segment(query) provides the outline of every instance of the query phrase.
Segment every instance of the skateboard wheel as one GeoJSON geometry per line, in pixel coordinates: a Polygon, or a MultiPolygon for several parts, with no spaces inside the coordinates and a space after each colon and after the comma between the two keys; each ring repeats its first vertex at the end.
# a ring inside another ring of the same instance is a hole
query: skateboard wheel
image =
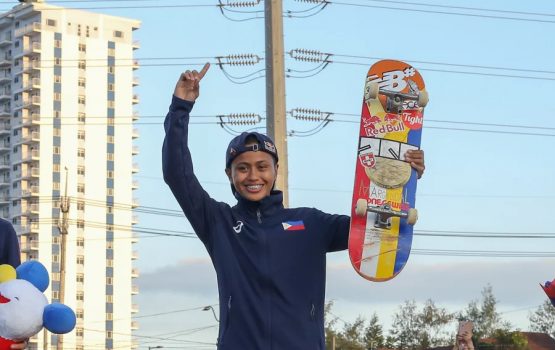
{"type": "Polygon", "coordinates": [[[367,89],[368,87],[367,95],[368,99],[375,99],[378,97],[379,91],[379,87],[377,83],[369,83],[367,89]]]}
{"type": "Polygon", "coordinates": [[[419,107],[425,107],[427,104],[429,100],[429,96],[426,90],[423,90],[419,92],[418,97],[418,103],[419,107]]]}
{"type": "Polygon", "coordinates": [[[415,225],[418,219],[418,213],[417,209],[413,208],[411,208],[408,210],[407,223],[410,225],[415,225]]]}
{"type": "Polygon", "coordinates": [[[365,216],[367,212],[368,206],[367,200],[363,198],[361,198],[357,200],[355,210],[355,214],[358,216],[365,216]]]}

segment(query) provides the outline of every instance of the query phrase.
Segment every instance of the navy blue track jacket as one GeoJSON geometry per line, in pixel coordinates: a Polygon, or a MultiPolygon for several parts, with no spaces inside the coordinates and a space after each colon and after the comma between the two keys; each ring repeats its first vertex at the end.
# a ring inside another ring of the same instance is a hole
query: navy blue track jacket
{"type": "Polygon", "coordinates": [[[282,202],[282,192],[276,191],[258,203],[239,197],[237,205],[231,207],[227,204],[210,198],[194,175],[192,161],[188,146],[188,129],[189,115],[194,103],[180,99],[174,96],[165,123],[165,138],[163,148],[163,169],[164,177],[196,233],[206,247],[217,273],[220,309],[220,324],[218,342],[218,350],[325,350],[324,327],[324,311],[326,260],[326,252],[347,249],[350,217],[342,215],[330,215],[313,208],[284,209],[282,202]]]}
{"type": "Polygon", "coordinates": [[[0,264],[8,264],[14,267],[18,267],[20,264],[20,253],[18,239],[15,231],[13,227],[10,222],[0,218],[0,264]]]}

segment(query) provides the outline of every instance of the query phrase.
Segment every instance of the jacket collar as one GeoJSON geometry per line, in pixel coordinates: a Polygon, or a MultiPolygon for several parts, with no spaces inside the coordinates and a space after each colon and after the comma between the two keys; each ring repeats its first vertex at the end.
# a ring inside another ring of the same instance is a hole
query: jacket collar
{"type": "Polygon", "coordinates": [[[238,202],[236,206],[238,210],[252,215],[256,215],[258,210],[265,217],[271,216],[284,208],[283,203],[283,195],[282,191],[272,190],[269,196],[265,197],[260,201],[250,201],[244,198],[235,191],[235,197],[237,198],[238,202]]]}

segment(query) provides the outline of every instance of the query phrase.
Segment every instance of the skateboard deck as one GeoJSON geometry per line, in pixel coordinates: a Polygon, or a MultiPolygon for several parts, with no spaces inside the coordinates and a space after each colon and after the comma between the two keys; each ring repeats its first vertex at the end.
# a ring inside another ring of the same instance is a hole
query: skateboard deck
{"type": "Polygon", "coordinates": [[[349,240],[349,254],[352,265],[361,276],[372,281],[386,281],[396,276],[403,268],[408,260],[412,244],[413,228],[417,215],[415,204],[417,173],[403,158],[406,151],[420,148],[424,106],[429,102],[423,79],[415,68],[404,62],[392,60],[381,60],[372,65],[367,74],[363,98],[352,204],[349,240]]]}

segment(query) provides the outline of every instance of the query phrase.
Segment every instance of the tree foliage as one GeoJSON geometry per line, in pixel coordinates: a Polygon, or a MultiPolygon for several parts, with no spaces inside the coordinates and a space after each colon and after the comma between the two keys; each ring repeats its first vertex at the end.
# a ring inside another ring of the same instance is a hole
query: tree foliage
{"type": "Polygon", "coordinates": [[[474,324],[474,333],[477,338],[494,337],[496,330],[508,330],[512,326],[508,323],[503,321],[497,309],[497,300],[494,295],[491,285],[487,285],[482,291],[482,297],[481,301],[475,300],[471,301],[466,309],[459,318],[472,320],[474,324]]]}
{"type": "Polygon", "coordinates": [[[530,329],[533,331],[550,334],[555,339],[555,308],[549,300],[545,300],[545,302],[537,308],[534,312],[529,315],[530,329]]]}

